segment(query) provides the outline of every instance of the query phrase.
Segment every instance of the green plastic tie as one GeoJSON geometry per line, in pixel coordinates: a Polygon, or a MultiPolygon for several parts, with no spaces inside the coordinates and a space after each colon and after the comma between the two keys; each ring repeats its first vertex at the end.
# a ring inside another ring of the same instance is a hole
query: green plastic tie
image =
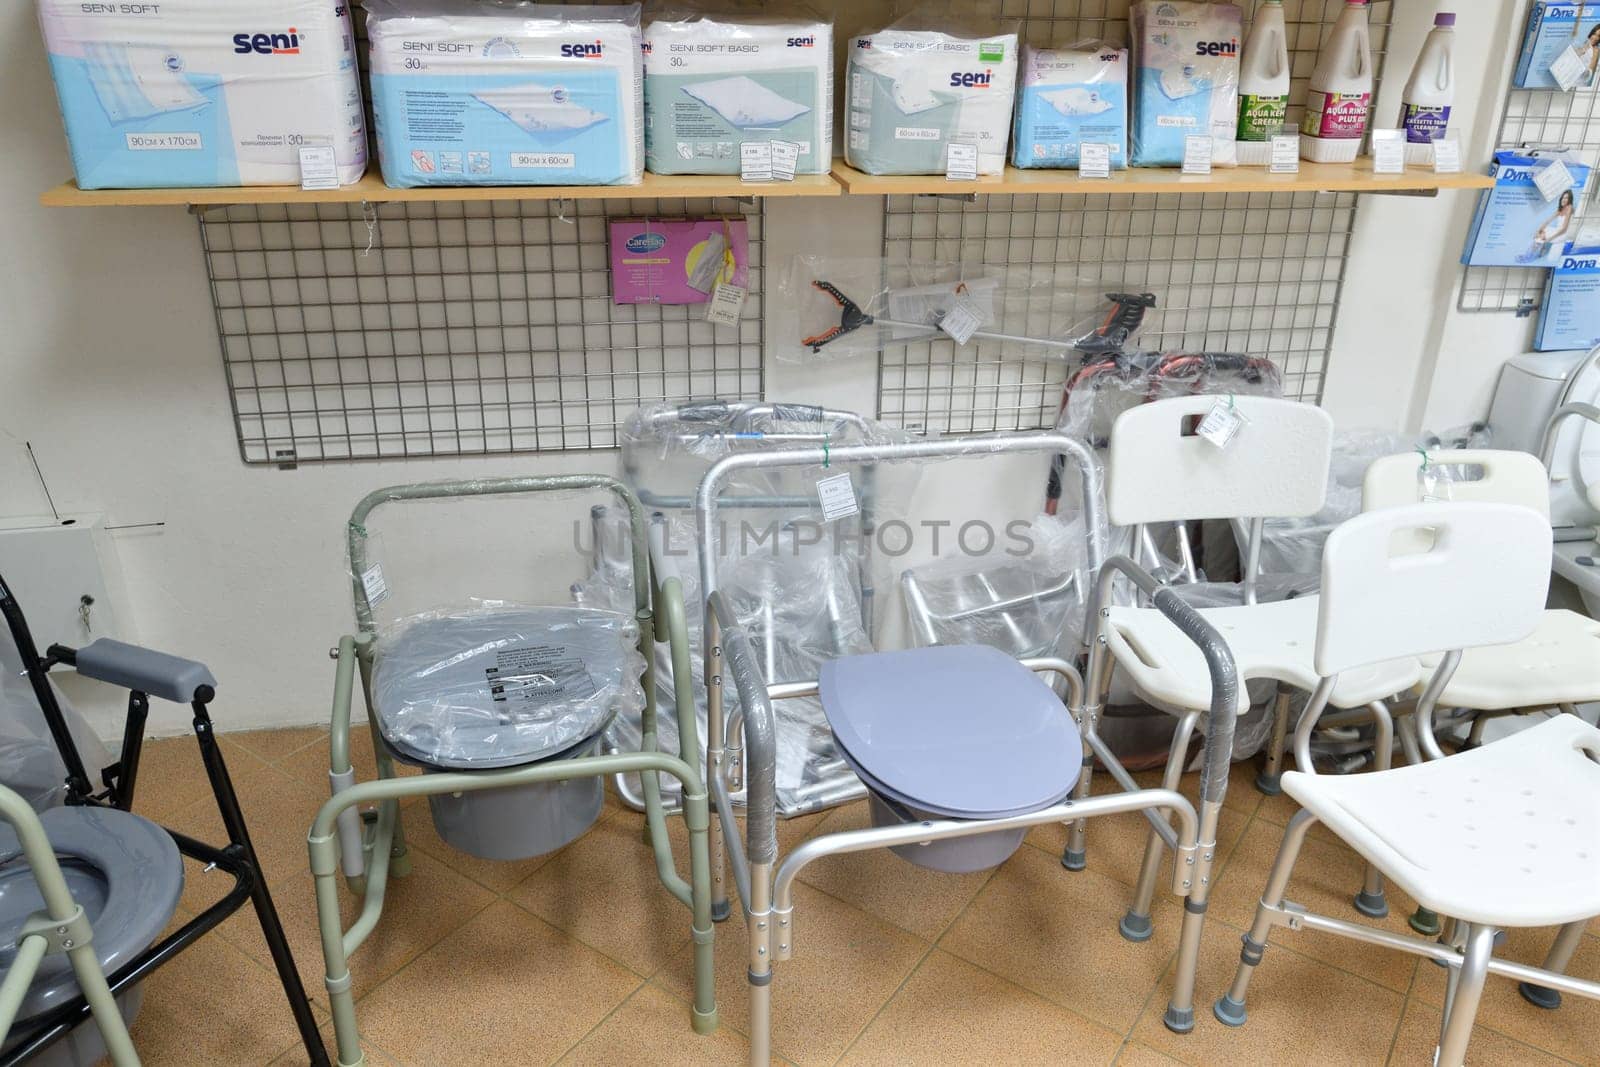
{"type": "Polygon", "coordinates": [[[367,530],[362,524],[352,521],[349,524],[350,528],[359,535],[363,537],[367,537],[367,530]]]}
{"type": "Polygon", "coordinates": [[[1425,448],[1419,447],[1416,450],[1421,458],[1421,463],[1420,470],[1427,470],[1429,463],[1428,454],[1425,448]]]}
{"type": "Polygon", "coordinates": [[[829,449],[829,441],[825,438],[822,443],[822,448],[824,456],[822,465],[825,470],[829,468],[830,464],[829,449]]]}

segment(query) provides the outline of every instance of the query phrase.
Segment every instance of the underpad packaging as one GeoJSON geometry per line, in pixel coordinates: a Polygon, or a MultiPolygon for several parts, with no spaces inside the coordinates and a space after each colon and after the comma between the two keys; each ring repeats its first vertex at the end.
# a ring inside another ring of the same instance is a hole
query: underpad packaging
{"type": "Polygon", "coordinates": [[[707,302],[718,283],[748,287],[749,256],[748,225],[743,217],[732,219],[615,219],[608,221],[610,264],[614,303],[694,304],[707,302]]]}
{"type": "Polygon", "coordinates": [[[1111,167],[1120,169],[1127,165],[1127,50],[1101,42],[1086,42],[1066,48],[1023,47],[1011,162],[1018,167],[1067,168],[1077,166],[1082,142],[1108,144],[1111,167]]]}
{"type": "Polygon", "coordinates": [[[643,29],[645,142],[647,169],[660,174],[739,174],[741,141],[782,140],[800,145],[796,173],[821,174],[829,171],[832,155],[832,25],[817,18],[664,12],[650,15],[643,29]]]}
{"type": "Polygon", "coordinates": [[[642,66],[639,5],[592,6],[532,4],[508,5],[488,0],[364,0],[371,51],[372,94],[379,155],[386,184],[399,188],[435,185],[591,185],[638,184],[643,168],[642,66]]]}
{"type": "Polygon", "coordinates": [[[1185,0],[1137,0],[1129,11],[1135,81],[1131,129],[1133,166],[1181,166],[1188,135],[1212,135],[1212,163],[1227,166],[1236,164],[1235,137],[1240,66],[1241,10],[1233,4],[1189,2],[1185,0]]]}
{"type": "Polygon", "coordinates": [[[343,0],[164,0],[140,3],[84,3],[77,0],[39,0],[40,21],[80,189],[300,184],[302,146],[331,146],[338,182],[352,184],[366,171],[366,134],[349,12],[343,0]]]}
{"type": "Polygon", "coordinates": [[[897,26],[850,40],[847,67],[848,97],[845,156],[849,165],[872,174],[935,174],[947,171],[947,148],[952,142],[976,146],[979,174],[992,175],[1003,172],[1016,82],[1018,39],[1016,31],[984,33],[981,29],[934,30],[897,26]]]}

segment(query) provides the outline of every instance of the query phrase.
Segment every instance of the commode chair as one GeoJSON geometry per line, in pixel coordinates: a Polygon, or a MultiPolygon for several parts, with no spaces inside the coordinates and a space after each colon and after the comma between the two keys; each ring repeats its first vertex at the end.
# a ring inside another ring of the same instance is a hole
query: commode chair
{"type": "Polygon", "coordinates": [[[690,675],[682,592],[675,577],[657,583],[648,563],[644,514],[633,493],[615,479],[595,474],[414,484],[376,490],[358,503],[347,526],[358,634],[338,644],[329,775],[334,796],[317,812],[308,840],[340,1065],[363,1064],[347,962],[381,917],[387,878],[408,873],[399,813],[401,798],[427,796],[440,838],[460,850],[493,860],[522,858],[553,851],[582,835],[600,815],[605,776],[628,773],[641,775],[649,836],[659,876],[669,892],[691,910],[695,950],[692,1028],[706,1034],[717,1027],[712,968],[712,901],[708,841],[709,803],[701,780],[694,703],[685,697],[690,675]],[[596,489],[614,493],[630,518],[633,615],[582,607],[513,608],[432,613],[380,634],[367,588],[366,524],[377,507],[393,502],[596,489]],[[656,751],[653,644],[668,642],[679,672],[679,756],[656,751]],[[351,694],[358,670],[373,741],[379,780],[356,784],[349,757],[351,694]],[[674,864],[656,775],[672,775],[680,784],[689,835],[691,879],[682,880],[674,864]],[[605,729],[625,706],[640,709],[643,733],[638,752],[596,755],[605,729]],[[336,878],[340,871],[362,902],[361,915],[347,931],[342,927],[336,878]],[[396,777],[396,759],[423,768],[421,776],[396,777]],[[363,816],[358,806],[375,803],[376,815],[363,816]]]}
{"type": "Polygon", "coordinates": [[[792,957],[804,926],[795,913],[794,882],[803,868],[825,856],[888,847],[910,862],[940,871],[969,871],[995,866],[1016,850],[1029,826],[1134,811],[1145,812],[1178,853],[1171,889],[1186,900],[1174,985],[1165,1023],[1178,1033],[1191,1030],[1196,967],[1236,709],[1236,675],[1231,657],[1214,627],[1125,557],[1105,561],[1102,575],[1125,574],[1198,648],[1214,687],[1207,725],[1218,742],[1207,755],[1199,809],[1172,789],[1141,790],[1078,800],[1069,797],[1090,754],[1109,755],[1084,713],[1083,679],[1074,665],[1061,657],[1016,660],[990,647],[953,645],[845,657],[826,662],[817,681],[769,685],[762,677],[750,642],[719,590],[711,539],[722,489],[733,474],[754,467],[818,467],[830,461],[913,461],[991,455],[1064,454],[1081,472],[1089,561],[1101,567],[1100,486],[1092,455],[1082,443],[1059,433],[1002,435],[835,449],[801,448],[725,457],[710,469],[697,492],[702,587],[708,592],[706,621],[710,783],[717,812],[712,861],[720,899],[725,848],[748,929],[751,1063],[765,1066],[771,1054],[773,966],[792,957]],[[775,827],[776,746],[773,701],[819,695],[838,746],[868,788],[872,827],[811,838],[786,857],[778,857],[775,827]],[[745,841],[739,839],[730,790],[743,785],[748,797],[745,841]],[[1054,676],[1067,686],[1065,705],[1040,675],[1054,676]],[[725,718],[726,686],[731,676],[738,699],[725,718]],[[1174,830],[1156,811],[1177,817],[1174,830]]]}
{"type": "Polygon", "coordinates": [[[122,1020],[132,1021],[143,1001],[143,980],[248,904],[252,904],[310,1063],[326,1066],[327,1055],[246,826],[208,710],[218,684],[203,664],[103,638],[77,650],[53,643],[41,657],[19,604],[0,577],[0,607],[66,774],[65,806],[47,810],[37,817],[8,790],[0,789],[0,844],[0,1026],[0,1066],[26,1062],[53,1067],[88,1067],[108,1053],[119,1067],[138,1062],[122,1020]],[[172,831],[132,813],[149,702],[152,697],[190,705],[202,763],[228,840],[220,848],[172,831]],[[57,665],[130,692],[119,759],[108,767],[86,767],[47,674],[57,665]],[[184,888],[184,855],[231,876],[233,885],[219,900],[163,938],[184,888]]]}
{"type": "Polygon", "coordinates": [[[1296,756],[1303,770],[1284,774],[1283,789],[1303,807],[1289,822],[1230,989],[1214,1006],[1215,1016],[1228,1026],[1244,1024],[1246,991],[1274,926],[1317,930],[1428,957],[1450,968],[1437,1061],[1438,1067],[1460,1067],[1488,973],[1542,988],[1600,999],[1600,983],[1493,958],[1495,932],[1505,927],[1562,926],[1558,941],[1580,939],[1585,922],[1600,913],[1600,730],[1564,714],[1490,745],[1418,765],[1353,776],[1308,774],[1310,733],[1341,673],[1401,652],[1419,656],[1444,655],[1428,689],[1443,689],[1466,650],[1523,641],[1536,632],[1542,618],[1551,552],[1550,525],[1538,512],[1515,504],[1429,503],[1362,513],[1336,529],[1325,544],[1315,658],[1321,682],[1296,731],[1296,756]],[[1295,860],[1310,827],[1319,821],[1425,907],[1455,920],[1448,944],[1417,939],[1309,912],[1285,897],[1295,860]]]}
{"type": "MultiPolygon", "coordinates": [[[[1240,606],[1202,609],[1199,614],[1219,632],[1233,654],[1241,681],[1262,678],[1280,683],[1272,705],[1275,725],[1267,751],[1267,775],[1276,780],[1291,687],[1311,692],[1319,681],[1311,656],[1319,602],[1315,596],[1257,604],[1255,591],[1264,519],[1309,516],[1323,507],[1332,443],[1332,418],[1312,405],[1272,398],[1196,396],[1162,400],[1127,410],[1112,424],[1107,463],[1107,515],[1111,524],[1134,527],[1137,545],[1147,524],[1185,519],[1248,519],[1250,534],[1240,606]],[[1225,448],[1195,434],[1194,424],[1223,402],[1246,422],[1225,448]]],[[[1116,669],[1124,674],[1142,700],[1179,717],[1165,770],[1164,789],[1178,788],[1193,731],[1214,697],[1205,659],[1163,612],[1135,606],[1111,606],[1112,583],[1103,580],[1098,587],[1087,679],[1089,723],[1098,719],[1116,669]]],[[[1377,766],[1388,767],[1393,727],[1386,700],[1411,688],[1422,676],[1415,658],[1403,657],[1344,674],[1329,698],[1336,708],[1369,710],[1377,726],[1377,766]]],[[[1167,838],[1153,829],[1132,904],[1120,927],[1124,937],[1138,942],[1151,937],[1150,908],[1167,838]]],[[[1372,870],[1354,905],[1366,915],[1387,914],[1381,882],[1372,870]]],[[[1086,864],[1084,827],[1074,825],[1061,863],[1070,870],[1082,869],[1086,864]]],[[[1134,788],[1132,778],[1115,758],[1101,758],[1106,769],[1124,789],[1134,788]]],[[[1235,691],[1235,713],[1242,715],[1251,707],[1243,684],[1235,691]]],[[[1079,799],[1090,796],[1090,766],[1076,784],[1079,799]]],[[[1223,743],[1207,730],[1207,753],[1223,743]]]]}

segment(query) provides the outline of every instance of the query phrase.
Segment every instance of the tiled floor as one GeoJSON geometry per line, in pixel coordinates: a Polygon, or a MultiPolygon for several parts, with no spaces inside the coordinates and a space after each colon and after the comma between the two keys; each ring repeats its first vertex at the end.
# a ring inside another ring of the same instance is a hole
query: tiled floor
{"type": "MultiPolygon", "coordinates": [[[[1091,822],[1089,870],[1071,875],[1057,864],[1063,829],[1036,828],[1016,856],[994,872],[957,876],[928,873],[882,851],[824,860],[806,870],[796,896],[796,956],[776,968],[774,1052],[794,1064],[1429,1064],[1438,1033],[1443,973],[1431,964],[1316,933],[1279,931],[1251,990],[1249,1025],[1229,1031],[1208,1010],[1233,973],[1239,946],[1292,804],[1259,798],[1242,766],[1236,769],[1219,835],[1220,871],[1203,947],[1195,1032],[1180,1038],[1162,1027],[1180,910],[1162,897],[1151,942],[1129,945],[1116,933],[1144,843],[1138,815],[1091,822]]],[[[734,921],[717,927],[720,1031],[700,1038],[689,1029],[689,916],[656,883],[639,816],[611,802],[594,830],[558,854],[511,865],[477,860],[448,848],[434,835],[425,802],[405,808],[414,873],[392,883],[383,920],[351,963],[359,1019],[373,1064],[741,1064],[747,1057],[743,927],[734,921]]],[[[152,979],[133,1037],[149,1065],[305,1063],[252,913],[246,910],[152,979]]],[[[328,1019],[304,837],[326,789],[326,732],[305,729],[224,735],[225,751],[318,1019],[328,1019]]],[[[1556,1013],[1525,1005],[1509,982],[1491,977],[1471,1051],[1472,1064],[1600,1063],[1600,1003],[1572,998],[1556,1013]]],[[[217,823],[191,738],[150,743],[141,777],[138,810],[178,828],[213,837],[217,823]]],[[[1290,896],[1318,910],[1354,918],[1347,904],[1362,871],[1353,854],[1321,832],[1306,844],[1290,896]]],[[[780,825],[785,850],[808,834],[863,825],[866,811],[859,804],[780,825]]],[[[190,866],[185,915],[219,896],[224,878],[190,866]]],[[[1513,934],[1505,951],[1536,964],[1553,932],[1513,934]]],[[[1573,972],[1600,979],[1600,936],[1590,935],[1577,956],[1573,972]]],[[[1392,889],[1389,928],[1402,930],[1411,904],[1392,889]]],[[[356,743],[359,774],[371,776],[370,748],[356,743]]],[[[682,822],[672,820],[680,857],[682,822]]]]}

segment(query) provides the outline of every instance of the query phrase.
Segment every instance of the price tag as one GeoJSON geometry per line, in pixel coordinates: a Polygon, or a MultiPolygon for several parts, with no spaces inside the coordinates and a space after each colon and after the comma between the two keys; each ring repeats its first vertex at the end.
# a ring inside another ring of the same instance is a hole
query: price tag
{"type": "Polygon", "coordinates": [[[1436,174],[1453,174],[1460,173],[1462,168],[1460,146],[1459,142],[1453,138],[1447,138],[1433,141],[1433,156],[1434,170],[1436,174]]]}
{"type": "Polygon", "coordinates": [[[725,282],[717,283],[707,304],[706,321],[721,325],[735,325],[739,319],[749,291],[746,287],[725,282]]]}
{"type": "Polygon", "coordinates": [[[1213,142],[1210,135],[1186,135],[1182,167],[1182,174],[1201,175],[1212,174],[1213,142]]]}
{"type": "Polygon", "coordinates": [[[1085,142],[1080,145],[1079,174],[1080,179],[1110,179],[1110,145],[1105,143],[1085,142]]]}
{"type": "Polygon", "coordinates": [[[939,320],[938,329],[952,337],[958,345],[965,345],[983,322],[983,315],[968,301],[959,297],[952,306],[939,320]]]}
{"type": "Polygon", "coordinates": [[[1292,132],[1273,135],[1270,142],[1270,152],[1269,173],[1280,174],[1297,174],[1299,170],[1299,133],[1292,132]]]}
{"type": "Polygon", "coordinates": [[[1227,448],[1247,421],[1234,405],[1232,396],[1217,401],[1195,430],[1197,435],[1219,449],[1227,448]]]}
{"type": "Polygon", "coordinates": [[[958,181],[975,181],[978,176],[978,154],[977,145],[952,142],[947,145],[947,180],[958,181]]]}
{"type": "Polygon", "coordinates": [[[798,161],[802,146],[798,143],[779,140],[770,141],[772,180],[783,182],[792,182],[795,178],[798,161]]]}
{"type": "Polygon", "coordinates": [[[1372,135],[1373,171],[1378,174],[1404,174],[1405,156],[1404,130],[1390,129],[1384,130],[1374,129],[1372,135]]]}
{"type": "Polygon", "coordinates": [[[773,180],[773,154],[771,142],[762,141],[747,141],[740,144],[740,170],[741,180],[745,182],[769,182],[773,180]]]}
{"type": "Polygon", "coordinates": [[[1588,68],[1578,44],[1574,44],[1561,52],[1549,67],[1549,72],[1563,91],[1571,92],[1586,82],[1588,77],[1588,68]]]}
{"type": "Polygon", "coordinates": [[[318,190],[337,189],[339,185],[334,150],[331,145],[308,145],[299,147],[299,158],[301,170],[301,189],[306,190],[318,190]]]}
{"type": "Polygon", "coordinates": [[[390,596],[390,590],[386,583],[381,564],[376,563],[363,571],[360,577],[369,607],[374,607],[380,604],[390,596]]]}
{"type": "Polygon", "coordinates": [[[829,522],[858,514],[860,510],[849,472],[844,472],[820,479],[816,484],[824,521],[829,522]]]}
{"type": "Polygon", "coordinates": [[[1534,169],[1533,177],[1536,186],[1546,201],[1554,200],[1564,192],[1573,188],[1576,184],[1573,176],[1563,160],[1554,159],[1546,166],[1534,169]]]}

